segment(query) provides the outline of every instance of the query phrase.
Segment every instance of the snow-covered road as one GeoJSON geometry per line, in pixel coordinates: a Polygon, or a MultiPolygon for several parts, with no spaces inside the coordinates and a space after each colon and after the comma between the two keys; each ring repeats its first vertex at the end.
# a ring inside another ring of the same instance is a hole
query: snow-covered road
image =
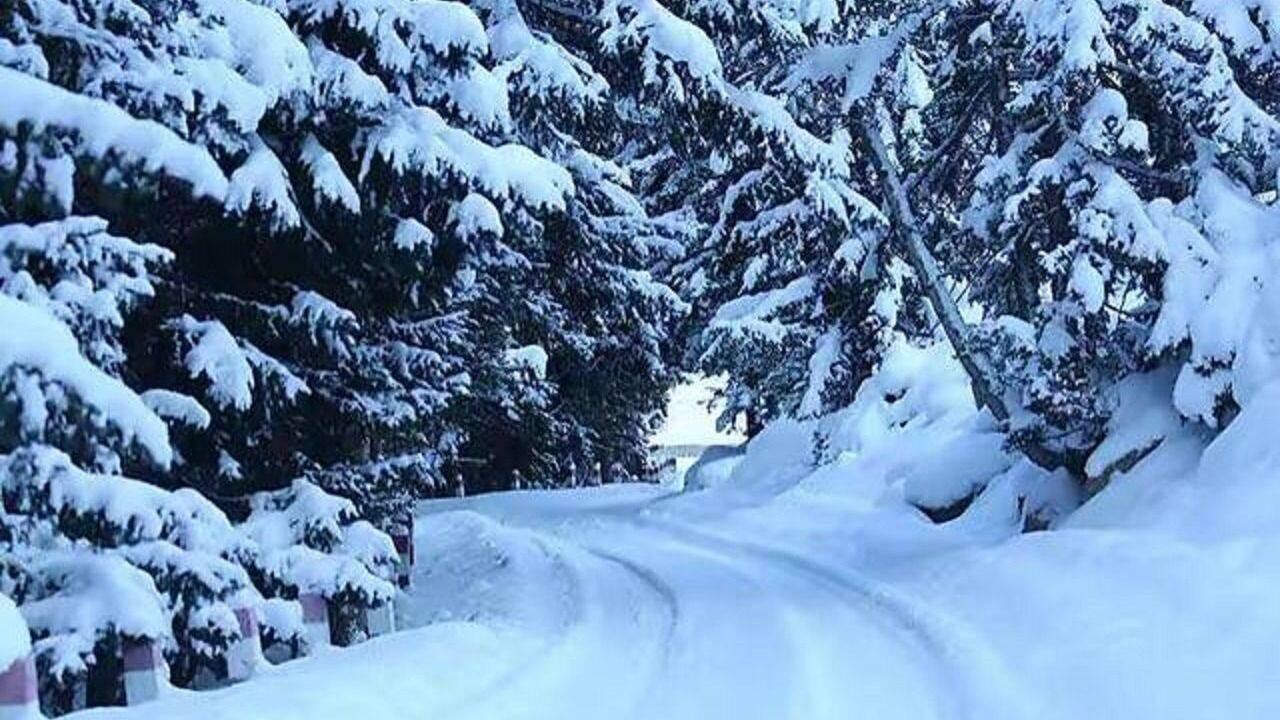
{"type": "Polygon", "coordinates": [[[588,493],[584,507],[575,505],[570,497],[507,496],[479,504],[487,516],[524,529],[549,556],[549,562],[564,567],[571,621],[564,632],[548,638],[548,648],[517,682],[499,687],[475,703],[457,707],[456,718],[587,718],[846,718],[858,712],[881,718],[957,717],[955,677],[921,619],[875,593],[854,574],[831,571],[776,549],[704,533],[662,517],[648,491],[623,491],[621,503],[597,505],[588,493]]]}
{"type": "Polygon", "coordinates": [[[429,504],[418,526],[422,554],[413,591],[402,605],[403,620],[416,627],[348,649],[274,668],[247,684],[211,693],[181,692],[139,711],[153,717],[244,718],[248,707],[270,718],[415,718],[547,720],[761,718],[968,718],[970,690],[964,676],[973,666],[965,640],[849,567],[831,567],[764,541],[700,528],[664,510],[673,497],[660,487],[636,486],[556,493],[517,493],[429,504]]]}
{"type": "Polygon", "coordinates": [[[413,588],[400,605],[404,630],[363,644],[267,669],[252,681],[211,693],[178,692],[141,708],[89,711],[89,716],[207,720],[257,718],[288,720],[623,720],[821,720],[827,717],[987,719],[1273,717],[1280,704],[1273,663],[1263,663],[1280,635],[1270,606],[1274,585],[1256,570],[1274,547],[1233,547],[1230,564],[1221,555],[1132,533],[1065,531],[977,544],[892,507],[868,507],[853,496],[816,492],[803,484],[744,495],[733,489],[678,495],[652,485],[502,494],[425,504],[417,526],[420,555],[413,588]]]}

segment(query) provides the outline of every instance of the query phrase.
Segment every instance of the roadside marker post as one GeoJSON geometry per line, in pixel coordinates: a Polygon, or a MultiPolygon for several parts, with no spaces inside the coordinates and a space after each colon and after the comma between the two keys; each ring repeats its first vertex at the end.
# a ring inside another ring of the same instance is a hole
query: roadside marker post
{"type": "Polygon", "coordinates": [[[366,624],[369,637],[375,637],[395,632],[395,615],[393,601],[388,601],[366,609],[366,624]]]}
{"type": "Polygon", "coordinates": [[[323,596],[317,593],[305,593],[300,595],[298,599],[303,611],[303,622],[305,627],[309,653],[331,645],[331,635],[327,601],[323,596]]]}
{"type": "Polygon", "coordinates": [[[38,691],[36,671],[33,657],[29,654],[13,661],[9,667],[0,672],[0,720],[34,720],[39,717],[38,710],[38,691]]]}
{"type": "Polygon", "coordinates": [[[164,669],[164,661],[158,644],[152,639],[145,638],[126,642],[123,652],[124,683],[126,705],[133,706],[154,700],[158,697],[162,683],[161,674],[164,669]]]}
{"type": "Polygon", "coordinates": [[[253,675],[263,658],[258,620],[255,608],[249,604],[234,608],[241,637],[229,648],[226,659],[228,678],[232,681],[241,681],[249,678],[253,675]]]}
{"type": "Polygon", "coordinates": [[[392,532],[392,539],[399,558],[398,576],[397,580],[400,588],[407,588],[411,586],[412,580],[412,571],[415,561],[414,530],[412,516],[406,522],[397,526],[392,532]]]}

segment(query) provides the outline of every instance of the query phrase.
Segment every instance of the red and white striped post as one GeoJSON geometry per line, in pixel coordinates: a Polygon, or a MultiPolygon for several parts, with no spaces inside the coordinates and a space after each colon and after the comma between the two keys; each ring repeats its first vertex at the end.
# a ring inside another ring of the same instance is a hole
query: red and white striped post
{"type": "Polygon", "coordinates": [[[250,605],[245,605],[234,608],[241,637],[229,647],[226,658],[228,677],[231,681],[239,681],[247,679],[253,675],[262,658],[262,651],[257,614],[255,608],[250,605]]]}
{"type": "Polygon", "coordinates": [[[320,648],[331,646],[331,637],[327,603],[324,597],[318,593],[304,593],[299,595],[299,602],[302,607],[304,624],[308,646],[308,652],[313,652],[320,648]]]}
{"type": "Polygon", "coordinates": [[[29,654],[13,661],[9,667],[0,672],[0,720],[35,720],[38,716],[38,693],[36,669],[33,657],[29,654]]]}
{"type": "Polygon", "coordinates": [[[407,588],[412,584],[412,569],[415,562],[415,554],[413,524],[413,519],[411,515],[404,523],[397,524],[392,532],[392,539],[399,558],[397,580],[400,587],[407,588]]]}
{"type": "Polygon", "coordinates": [[[395,632],[395,615],[393,602],[389,600],[365,609],[366,628],[370,637],[375,637],[395,632]]]}
{"type": "Polygon", "coordinates": [[[126,704],[131,706],[151,701],[157,698],[159,694],[164,670],[164,661],[158,644],[153,639],[145,639],[126,641],[123,652],[123,659],[125,698],[126,704]]]}

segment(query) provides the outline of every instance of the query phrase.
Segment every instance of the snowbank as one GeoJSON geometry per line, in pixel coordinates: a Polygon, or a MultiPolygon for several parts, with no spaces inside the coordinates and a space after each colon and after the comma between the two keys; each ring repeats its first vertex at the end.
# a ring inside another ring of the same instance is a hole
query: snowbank
{"type": "Polygon", "coordinates": [[[1113,440],[1098,452],[1106,465],[1134,448],[1156,449],[1126,472],[1115,473],[1101,492],[1085,503],[1074,480],[1045,472],[1005,451],[987,416],[976,412],[961,371],[941,347],[924,350],[900,347],[890,353],[881,372],[865,384],[852,407],[816,422],[775,421],[750,443],[726,484],[665,504],[664,515],[785,548],[826,568],[857,568],[893,593],[919,601],[947,625],[977,639],[1003,662],[988,682],[1015,685],[1029,701],[1023,718],[1270,718],[1280,713],[1280,677],[1272,657],[1280,641],[1280,563],[1280,452],[1274,428],[1280,416],[1280,381],[1257,391],[1235,421],[1215,439],[1168,416],[1169,376],[1134,378],[1113,428],[1113,440]],[[959,503],[955,519],[937,525],[919,511],[959,503]],[[1161,407],[1145,401],[1153,386],[1161,393],[1161,407]]]}
{"type": "Polygon", "coordinates": [[[1106,490],[1075,514],[1066,524],[1078,528],[1142,529],[1201,544],[1280,537],[1280,446],[1276,442],[1276,424],[1280,416],[1280,380],[1261,389],[1230,426],[1211,442],[1189,429],[1173,435],[1132,471],[1116,476],[1106,490]]]}
{"type": "Polygon", "coordinates": [[[404,598],[400,610],[402,623],[413,626],[460,620],[485,623],[511,629],[533,630],[562,627],[569,622],[562,599],[570,590],[566,572],[534,535],[505,527],[485,516],[469,510],[458,510],[433,515],[417,524],[419,537],[417,547],[421,548],[414,583],[417,590],[404,598]]]}

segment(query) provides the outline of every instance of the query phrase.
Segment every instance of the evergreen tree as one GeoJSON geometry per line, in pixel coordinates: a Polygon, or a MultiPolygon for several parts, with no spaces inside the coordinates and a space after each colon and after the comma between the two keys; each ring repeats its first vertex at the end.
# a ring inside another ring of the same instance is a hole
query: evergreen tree
{"type": "Polygon", "coordinates": [[[619,467],[630,477],[646,472],[647,437],[671,380],[667,335],[682,305],[668,288],[652,279],[646,269],[668,241],[631,192],[629,174],[607,158],[619,153],[621,124],[612,109],[616,97],[607,81],[585,60],[546,32],[533,29],[514,1],[478,5],[487,26],[498,74],[509,86],[512,136],[568,170],[576,189],[563,211],[525,232],[507,227],[508,241],[519,256],[512,273],[500,277],[485,315],[485,324],[511,328],[513,346],[507,350],[508,367],[519,372],[503,379],[517,387],[479,399],[489,406],[478,413],[490,424],[472,435],[478,440],[468,454],[489,454],[483,472],[501,477],[503,469],[519,470],[533,485],[556,484],[572,479],[573,472],[619,467]]]}
{"type": "Polygon", "coordinates": [[[818,413],[847,401],[895,332],[919,332],[921,313],[904,266],[885,250],[886,217],[864,196],[868,189],[852,169],[848,133],[829,120],[831,102],[824,96],[809,97],[792,82],[789,70],[816,38],[830,37],[848,24],[837,9],[823,4],[724,3],[673,4],[684,20],[653,4],[617,5],[602,37],[606,53],[653,70],[619,80],[640,85],[635,122],[661,131],[641,129],[629,152],[650,209],[679,230],[675,235],[684,242],[684,257],[657,264],[695,308],[685,328],[687,367],[728,376],[723,422],[746,415],[750,432],[779,415],[818,413]]]}
{"type": "Polygon", "coordinates": [[[1241,262],[1257,280],[1274,275],[1274,267],[1243,249],[1260,242],[1274,225],[1273,197],[1280,138],[1265,87],[1266,51],[1241,61],[1240,49],[1266,44],[1253,21],[1229,25],[1205,3],[1174,4],[1153,0],[1095,0],[1053,3],[975,1],[905,5],[882,17],[875,32],[854,42],[815,50],[800,73],[807,81],[842,85],[847,123],[862,139],[861,164],[882,179],[881,199],[900,247],[975,384],[975,394],[1009,429],[1018,445],[1043,466],[1065,466],[1081,477],[1105,478],[1115,461],[1150,448],[1159,435],[1090,459],[1132,386],[1125,379],[1171,367],[1178,380],[1164,390],[1184,417],[1220,427],[1271,364],[1249,350],[1258,339],[1258,289],[1244,290],[1229,267],[1241,262]],[[902,122],[903,62],[928,78],[931,89],[914,107],[923,123],[902,122]],[[985,316],[973,325],[959,313],[955,287],[985,316]],[[1245,318],[1223,328],[1228,311],[1245,318]]]}
{"type": "MultiPolygon", "coordinates": [[[[254,539],[192,490],[165,491],[198,480],[184,471],[195,466],[170,443],[176,435],[199,435],[214,419],[196,398],[168,389],[138,390],[152,373],[146,343],[170,330],[193,340],[186,359],[214,403],[242,404],[253,379],[246,356],[259,368],[270,363],[236,342],[219,322],[182,316],[147,324],[146,320],[171,302],[173,251],[112,233],[121,232],[166,244],[226,221],[226,206],[243,190],[244,174],[226,175],[218,160],[250,147],[242,132],[266,107],[258,89],[224,63],[217,52],[246,51],[255,38],[228,28],[224,17],[259,19],[257,6],[183,6],[158,17],[131,3],[79,4],[34,0],[0,8],[0,79],[6,99],[0,114],[0,311],[6,330],[0,341],[0,541],[3,548],[3,592],[17,600],[35,636],[43,705],[52,714],[75,708],[74,686],[87,683],[91,704],[118,703],[120,654],[129,642],[152,641],[163,647],[176,683],[190,684],[202,668],[225,673],[225,653],[242,632],[231,607],[261,605],[261,590],[285,602],[303,592],[318,592],[339,606],[385,602],[394,590],[384,578],[395,555],[389,538],[357,522],[349,504],[325,522],[344,539],[340,544],[277,532],[254,539]],[[314,549],[305,562],[283,562],[301,549],[314,549]]],[[[281,524],[307,526],[321,521],[323,492],[294,483],[274,499],[281,524]]],[[[280,69],[265,45],[260,70],[280,69]]]]}

